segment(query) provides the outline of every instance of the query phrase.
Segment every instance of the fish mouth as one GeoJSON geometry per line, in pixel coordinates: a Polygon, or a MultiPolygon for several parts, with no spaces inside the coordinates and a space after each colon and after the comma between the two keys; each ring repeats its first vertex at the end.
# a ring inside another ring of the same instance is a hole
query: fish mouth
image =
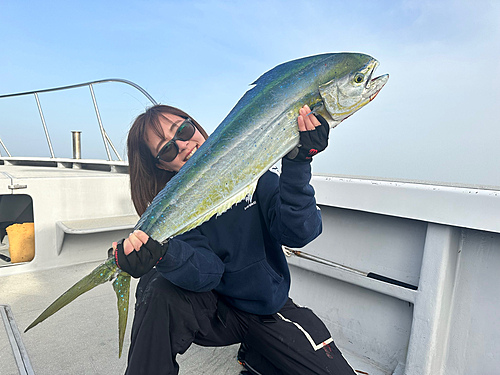
{"type": "Polygon", "coordinates": [[[375,98],[387,82],[389,78],[389,74],[385,74],[372,79],[373,74],[380,63],[376,60],[372,62],[373,66],[369,74],[365,88],[366,88],[366,92],[362,95],[370,101],[371,101],[375,98]]]}

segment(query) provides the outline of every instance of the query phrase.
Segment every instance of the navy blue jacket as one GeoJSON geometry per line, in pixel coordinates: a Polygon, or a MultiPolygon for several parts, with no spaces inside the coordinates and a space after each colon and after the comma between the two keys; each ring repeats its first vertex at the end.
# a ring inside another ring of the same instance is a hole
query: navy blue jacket
{"type": "Polygon", "coordinates": [[[263,315],[272,314],[280,310],[287,300],[290,286],[290,273],[281,245],[297,248],[302,247],[318,236],[322,229],[321,216],[314,197],[314,189],[309,183],[311,176],[310,162],[296,162],[283,158],[281,175],[268,171],[259,179],[257,187],[251,201],[242,201],[220,216],[215,216],[200,226],[170,240],[167,253],[156,267],[165,278],[181,288],[199,292],[213,290],[224,296],[226,301],[237,308],[251,313],[263,315]]]}

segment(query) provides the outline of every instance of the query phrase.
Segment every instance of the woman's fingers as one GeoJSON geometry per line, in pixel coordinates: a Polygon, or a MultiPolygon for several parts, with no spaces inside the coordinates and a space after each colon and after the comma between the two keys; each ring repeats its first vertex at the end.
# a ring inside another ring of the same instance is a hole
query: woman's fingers
{"type": "Polygon", "coordinates": [[[146,244],[149,238],[149,236],[145,233],[144,232],[139,230],[136,230],[132,233],[144,244],[146,244]]]}
{"type": "Polygon", "coordinates": [[[309,106],[306,105],[300,109],[299,112],[298,123],[299,131],[307,131],[314,130],[318,125],[319,127],[320,123],[315,116],[314,113],[311,113],[311,108],[310,110],[309,106]]]}
{"type": "Polygon", "coordinates": [[[124,251],[125,255],[129,254],[133,251],[139,251],[141,247],[143,244],[142,240],[137,236],[135,232],[130,234],[128,238],[125,239],[123,243],[124,251]]]}
{"type": "Polygon", "coordinates": [[[131,233],[127,239],[125,241],[129,240],[131,244],[136,251],[139,251],[143,243],[136,235],[135,233],[131,233]]]}
{"type": "Polygon", "coordinates": [[[131,253],[133,251],[139,251],[141,248],[141,246],[148,242],[148,235],[142,231],[138,230],[137,230],[133,232],[135,233],[130,233],[130,235],[123,242],[123,252],[127,255],[131,253]]]}
{"type": "Polygon", "coordinates": [[[131,252],[135,250],[134,246],[131,242],[129,238],[127,238],[123,241],[123,245],[124,253],[125,255],[129,255],[131,252]]]}
{"type": "Polygon", "coordinates": [[[298,123],[299,132],[306,131],[306,127],[304,119],[305,118],[301,115],[303,114],[299,114],[297,121],[298,123]]]}
{"type": "MultiPolygon", "coordinates": [[[[139,230],[137,230],[132,233],[130,233],[129,237],[123,240],[123,246],[125,255],[129,255],[133,251],[139,251],[142,245],[148,241],[149,237],[147,234],[139,230]]],[[[116,251],[117,246],[117,242],[113,242],[112,245],[113,250],[116,251]]]]}

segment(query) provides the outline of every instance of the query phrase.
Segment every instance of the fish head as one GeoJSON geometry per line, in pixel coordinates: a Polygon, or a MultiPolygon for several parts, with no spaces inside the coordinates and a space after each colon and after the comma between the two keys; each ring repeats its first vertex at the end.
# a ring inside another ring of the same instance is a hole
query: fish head
{"type": "Polygon", "coordinates": [[[339,62],[337,57],[335,64],[330,64],[336,68],[330,70],[331,79],[325,83],[319,86],[319,92],[326,110],[333,121],[329,121],[332,127],[344,120],[373,100],[388,80],[389,75],[387,74],[373,78],[374,72],[379,64],[377,60],[365,54],[349,53],[343,53],[339,62]]]}

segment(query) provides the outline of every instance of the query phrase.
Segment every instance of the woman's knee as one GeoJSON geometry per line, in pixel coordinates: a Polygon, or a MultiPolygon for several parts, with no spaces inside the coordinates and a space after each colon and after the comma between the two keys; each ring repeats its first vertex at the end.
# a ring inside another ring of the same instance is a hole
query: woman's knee
{"type": "Polygon", "coordinates": [[[160,273],[154,269],[142,277],[141,278],[137,286],[136,293],[136,310],[142,305],[146,305],[153,299],[160,299],[168,303],[168,304],[173,303],[178,299],[182,293],[179,288],[163,277],[160,273]]]}
{"type": "Polygon", "coordinates": [[[177,309],[181,313],[190,313],[197,316],[196,311],[215,312],[217,304],[217,298],[213,292],[195,292],[183,289],[177,286],[165,278],[157,270],[153,270],[142,277],[137,286],[136,295],[136,310],[145,305],[150,305],[153,300],[157,306],[159,303],[164,309],[171,310],[175,315],[177,309]]]}

